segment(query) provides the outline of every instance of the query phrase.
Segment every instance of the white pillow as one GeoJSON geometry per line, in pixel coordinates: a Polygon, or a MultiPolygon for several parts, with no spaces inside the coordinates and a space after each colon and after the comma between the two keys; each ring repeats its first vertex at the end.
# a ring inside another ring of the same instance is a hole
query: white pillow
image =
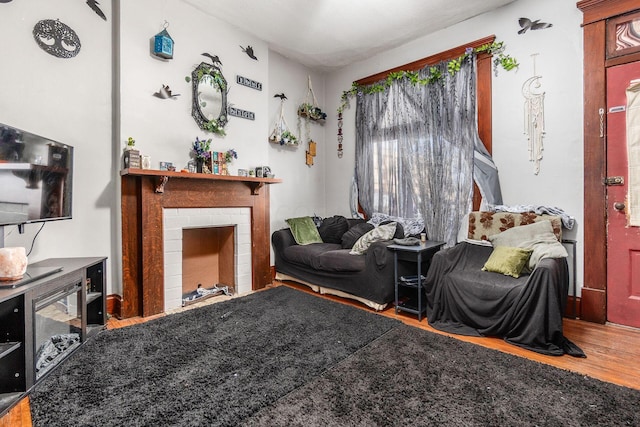
{"type": "Polygon", "coordinates": [[[391,223],[379,226],[366,233],[358,239],[349,253],[355,255],[359,255],[364,254],[372,243],[378,241],[391,240],[396,232],[396,222],[391,222],[391,223]]]}
{"type": "Polygon", "coordinates": [[[553,258],[568,257],[568,253],[564,247],[557,239],[550,221],[544,220],[532,224],[521,226],[517,226],[495,235],[489,236],[488,239],[495,247],[499,246],[516,247],[533,250],[529,262],[528,266],[530,270],[534,269],[540,259],[545,258],[553,258]]]}

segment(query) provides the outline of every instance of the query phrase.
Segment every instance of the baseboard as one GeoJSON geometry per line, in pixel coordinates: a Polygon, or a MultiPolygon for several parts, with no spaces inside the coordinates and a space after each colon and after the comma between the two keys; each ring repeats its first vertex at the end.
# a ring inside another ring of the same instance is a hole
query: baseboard
{"type": "Polygon", "coordinates": [[[604,324],[606,321],[606,289],[598,289],[583,287],[581,291],[581,319],[584,320],[596,323],[604,324]]]}
{"type": "Polygon", "coordinates": [[[107,313],[112,316],[117,317],[115,318],[121,319],[121,308],[122,296],[115,294],[111,294],[107,296],[106,304],[107,308],[107,313]]]}
{"type": "Polygon", "coordinates": [[[565,307],[564,316],[568,318],[581,318],[581,299],[578,297],[571,296],[568,296],[567,302],[565,307]]]}

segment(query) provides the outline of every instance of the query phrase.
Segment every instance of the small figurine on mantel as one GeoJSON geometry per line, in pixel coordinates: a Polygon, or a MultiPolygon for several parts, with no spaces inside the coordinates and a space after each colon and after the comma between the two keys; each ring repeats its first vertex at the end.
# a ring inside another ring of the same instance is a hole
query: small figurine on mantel
{"type": "Polygon", "coordinates": [[[225,175],[230,175],[229,171],[228,170],[228,166],[233,160],[238,158],[238,155],[235,149],[228,149],[224,154],[224,161],[222,170],[222,174],[225,175]]]}

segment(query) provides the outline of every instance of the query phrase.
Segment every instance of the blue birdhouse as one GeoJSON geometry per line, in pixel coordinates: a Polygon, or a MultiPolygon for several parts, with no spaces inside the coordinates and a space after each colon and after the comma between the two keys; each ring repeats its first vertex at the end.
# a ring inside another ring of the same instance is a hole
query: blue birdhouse
{"type": "Polygon", "coordinates": [[[173,52],[174,42],[173,40],[167,31],[166,26],[163,30],[154,37],[154,47],[153,54],[156,56],[167,59],[173,59],[173,52]]]}

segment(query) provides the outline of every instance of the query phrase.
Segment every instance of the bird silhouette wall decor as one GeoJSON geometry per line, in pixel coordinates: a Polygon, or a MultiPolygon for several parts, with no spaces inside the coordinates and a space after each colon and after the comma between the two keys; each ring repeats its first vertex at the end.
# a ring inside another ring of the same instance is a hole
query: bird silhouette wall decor
{"type": "Polygon", "coordinates": [[[100,10],[99,2],[96,0],[86,0],[86,4],[100,17],[104,20],[106,21],[107,19],[105,15],[101,9],[100,10]]]}
{"type": "Polygon", "coordinates": [[[518,22],[521,28],[518,32],[518,34],[524,34],[528,30],[535,30],[544,29],[552,27],[551,23],[540,22],[540,19],[534,20],[525,17],[521,17],[518,22]]]}
{"type": "Polygon", "coordinates": [[[163,99],[176,99],[177,96],[180,96],[180,94],[173,94],[172,91],[168,85],[163,84],[161,89],[154,93],[153,96],[163,99]]]}
{"type": "Polygon", "coordinates": [[[250,58],[254,60],[258,60],[258,59],[255,55],[252,46],[248,45],[245,49],[243,46],[240,46],[243,52],[247,54],[250,58]]]}

